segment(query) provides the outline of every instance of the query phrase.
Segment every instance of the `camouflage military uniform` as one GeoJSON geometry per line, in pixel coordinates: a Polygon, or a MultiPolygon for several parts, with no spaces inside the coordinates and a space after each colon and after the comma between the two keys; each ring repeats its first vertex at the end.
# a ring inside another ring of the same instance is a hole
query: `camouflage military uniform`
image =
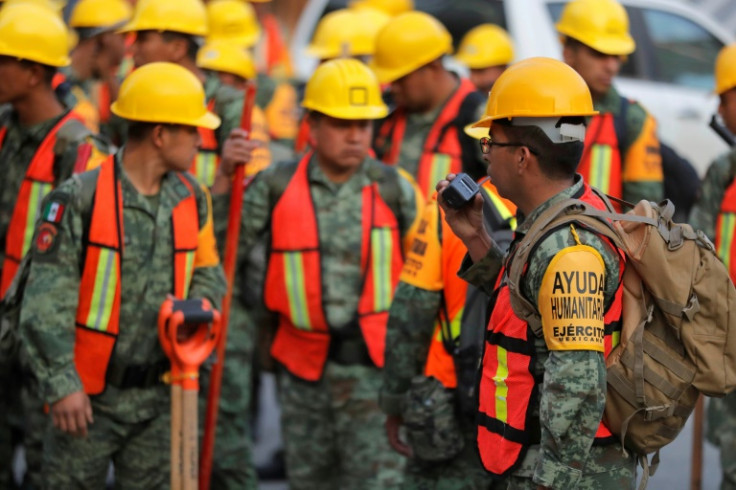
{"type": "MultiPolygon", "coordinates": [[[[623,199],[633,203],[636,203],[643,199],[658,202],[664,199],[664,186],[660,159],[653,159],[655,163],[659,160],[659,170],[653,171],[638,168],[650,164],[647,154],[659,145],[656,135],[651,127],[654,123],[652,118],[638,102],[633,102],[628,105],[626,113],[626,140],[621,152],[623,199]],[[650,181],[648,176],[654,174],[659,176],[655,179],[650,181]],[[644,174],[647,178],[641,178],[644,174]]],[[[611,113],[616,117],[621,113],[621,95],[612,87],[602,99],[594,101],[594,108],[602,114],[611,113]]]]}
{"type": "MultiPolygon", "coordinates": [[[[44,481],[49,488],[103,488],[109,462],[115,463],[117,484],[122,488],[168,488],[169,477],[170,389],[160,383],[144,388],[120,388],[108,382],[104,392],[91,398],[94,419],[86,439],[72,437],[52,427],[45,436],[44,481]]],[[[34,247],[29,278],[25,291],[21,316],[21,332],[31,368],[39,380],[44,400],[50,404],[83,388],[74,363],[75,321],[78,295],[69,293],[79,290],[81,269],[83,264],[85,217],[89,215],[98,171],[91,171],[69,180],[48,196],[47,202],[65,202],[65,210],[56,226],[58,234],[53,245],[42,251],[34,247]]],[[[133,366],[150,366],[165,363],[166,357],[159,344],[156,325],[160,306],[173,288],[171,219],[172,209],[188,192],[174,172],[167,173],[156,196],[144,196],[138,193],[122,169],[120,152],[116,157],[116,164],[121,176],[125,250],[122,261],[121,284],[120,329],[108,368],[108,374],[133,366]]],[[[195,267],[189,291],[190,298],[207,298],[217,306],[225,288],[221,266],[195,267]]],[[[210,218],[206,193],[195,187],[200,223],[206,224],[210,218]]]]}
{"type": "MultiPolygon", "coordinates": [[[[391,451],[383,427],[384,418],[378,407],[377,398],[381,380],[380,371],[370,364],[340,364],[328,359],[321,379],[316,382],[305,381],[283,370],[279,374],[283,437],[285,442],[287,471],[292,489],[362,488],[392,488],[400,481],[403,464],[391,451]]],[[[360,190],[370,182],[367,168],[381,164],[368,159],[347,182],[340,184],[330,182],[313,158],[309,164],[308,175],[321,240],[323,281],[323,301],[327,322],[333,332],[340,332],[354,324],[362,285],[360,264],[362,199],[360,190]]],[[[257,175],[245,194],[240,251],[244,257],[269,228],[271,211],[278,197],[275,183],[289,164],[275,164],[257,175]]],[[[417,214],[418,206],[413,186],[401,177],[398,222],[403,235],[409,230],[417,214]]]]}
{"type": "MultiPolygon", "coordinates": [[[[539,485],[556,489],[576,488],[580,489],[633,488],[635,481],[635,461],[632,455],[625,456],[619,442],[602,446],[592,446],[593,439],[602,417],[605,404],[606,382],[606,369],[602,353],[589,350],[550,351],[544,337],[533,337],[536,358],[533,367],[533,374],[544,378],[542,384],[538,385],[540,396],[536,406],[532,406],[532,417],[539,417],[541,430],[541,444],[530,446],[520,465],[509,478],[508,489],[536,489],[539,485]]],[[[521,292],[536,306],[543,277],[551,260],[562,250],[577,243],[568,226],[553,232],[539,243],[530,258],[526,275],[522,278],[521,292]]],[[[491,294],[504,260],[503,254],[495,247],[483,259],[472,265],[467,256],[460,272],[460,276],[491,294]]],[[[577,226],[580,241],[598,251],[605,265],[605,303],[609,304],[618,286],[619,276],[619,261],[617,253],[596,235],[577,226]]],[[[583,186],[581,177],[577,175],[575,184],[542,204],[527,217],[519,216],[517,234],[524,234],[541,213],[560,200],[581,195],[583,186]]]]}
{"type": "MultiPolygon", "coordinates": [[[[26,482],[29,486],[40,487],[41,445],[42,430],[33,430],[34,427],[42,427],[46,420],[42,403],[36,400],[33,393],[34,381],[23,365],[17,363],[18,359],[9,359],[4,355],[0,366],[0,413],[4,414],[0,424],[0,459],[3,470],[0,475],[0,488],[4,486],[9,477],[10,465],[12,447],[10,436],[11,426],[21,431],[25,426],[26,482]],[[21,403],[21,388],[23,392],[22,398],[28,403],[21,403]]],[[[0,128],[5,127],[7,131],[0,150],[0,163],[3,173],[4,183],[0,189],[0,268],[5,258],[5,245],[9,226],[21,185],[29,165],[39,146],[48,133],[67,112],[57,117],[26,128],[18,122],[16,114],[8,107],[0,115],[0,128]]],[[[99,158],[111,150],[106,144],[82,128],[77,127],[55,149],[56,158],[55,162],[56,186],[72,175],[78,157],[77,150],[80,143],[88,142],[94,145],[93,157],[99,158]]]]}
{"type": "MultiPolygon", "coordinates": [[[[690,222],[694,227],[701,230],[714,241],[716,220],[719,213],[726,189],[736,175],[736,150],[729,153],[719,156],[710,166],[702,182],[699,196],[691,211],[690,222]]],[[[726,490],[736,489],[736,460],[734,456],[736,452],[736,393],[732,393],[722,398],[710,398],[708,404],[708,440],[714,444],[720,447],[721,455],[722,478],[721,489],[726,490]]]]}

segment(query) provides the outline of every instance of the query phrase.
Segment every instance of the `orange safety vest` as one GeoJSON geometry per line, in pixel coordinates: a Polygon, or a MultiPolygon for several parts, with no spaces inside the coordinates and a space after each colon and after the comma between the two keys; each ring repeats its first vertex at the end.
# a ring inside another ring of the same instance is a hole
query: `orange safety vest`
{"type": "MultiPolygon", "coordinates": [[[[105,388],[106,373],[119,330],[119,319],[121,296],[121,277],[123,248],[123,208],[121,184],[115,168],[114,157],[110,156],[101,166],[95,194],[87,243],[85,247],[85,261],[79,289],[79,298],[75,321],[76,331],[74,355],[75,365],[86,393],[92,395],[102,393],[105,388]]],[[[196,198],[188,179],[178,176],[191,192],[172,211],[173,259],[173,293],[176,298],[186,299],[194,270],[195,254],[198,246],[199,218],[196,198]]]]}
{"type": "MultiPolygon", "coordinates": [[[[23,180],[9,224],[5,246],[5,259],[3,263],[0,281],[0,298],[4,297],[16,274],[21,260],[29,250],[34,232],[35,223],[41,211],[40,207],[44,197],[52,190],[56,179],[54,172],[54,165],[55,157],[54,148],[56,144],[58,131],[72,118],[82,122],[80,116],[73,112],[69,112],[51,129],[39,146],[30,163],[23,180]]],[[[92,145],[88,143],[83,143],[78,146],[78,158],[73,172],[77,173],[86,170],[92,153],[92,145]]],[[[4,127],[0,129],[0,150],[8,128],[4,127]]]]}
{"type": "Polygon", "coordinates": [[[733,180],[725,191],[716,223],[716,239],[715,244],[717,253],[719,257],[726,266],[728,270],[732,281],[736,282],[736,260],[732,260],[736,255],[736,244],[734,238],[734,232],[736,229],[736,180],[733,180]]]}
{"type": "MultiPolygon", "coordinates": [[[[424,143],[423,151],[419,163],[416,179],[419,187],[427,199],[434,191],[436,183],[450,173],[458,173],[462,171],[462,150],[457,129],[452,123],[457,118],[460,107],[466,96],[476,90],[474,85],[468,79],[461,79],[459,87],[446,103],[431,128],[424,143]]],[[[388,152],[382,155],[382,160],[386,163],[392,165],[397,164],[406,127],[407,116],[404,110],[398,109],[381,125],[376,142],[376,148],[383,149],[388,138],[391,142],[388,152]]]]}
{"type": "Polygon", "coordinates": [[[594,116],[586,132],[585,145],[578,171],[582,174],[585,182],[607,194],[619,198],[623,198],[622,169],[622,161],[619,147],[619,143],[615,128],[614,116],[611,112],[594,116]]]}
{"type": "MultiPolygon", "coordinates": [[[[279,324],[270,353],[293,374],[305,380],[316,381],[321,377],[328,354],[330,339],[329,330],[322,304],[322,278],[320,238],[308,178],[308,164],[312,154],[307,154],[301,159],[293,176],[273,210],[271,225],[271,253],[266,276],[264,299],[266,306],[279,314],[279,324]]],[[[394,213],[380,196],[378,184],[374,182],[362,189],[362,231],[361,268],[364,273],[362,290],[358,306],[358,321],[371,358],[376,366],[383,367],[388,312],[403,263],[398,223],[394,213]]]]}
{"type": "MultiPolygon", "coordinates": [[[[429,260],[422,261],[422,268],[431,266],[429,259],[436,263],[435,267],[441,267],[443,306],[438,317],[430,345],[424,371],[425,376],[434,377],[448,389],[457,388],[457,376],[453,357],[446,347],[447,340],[443,339],[443,322],[448,328],[444,330],[452,335],[452,340],[456,339],[460,334],[462,320],[467,301],[468,284],[457,275],[466,252],[466,248],[460,239],[454,234],[444,218],[444,213],[433,199],[432,204],[435,211],[435,218],[427,222],[438,224],[436,233],[428,233],[425,237],[426,248],[421,255],[429,260]],[[430,253],[432,249],[440,251],[435,254],[430,253]]],[[[498,196],[495,186],[488,181],[483,184],[483,188],[491,199],[492,204],[502,216],[513,216],[516,208],[512,203],[498,196]]],[[[412,250],[407,257],[411,258],[412,250]]]]}
{"type": "MultiPolygon", "coordinates": [[[[543,379],[535,377],[533,372],[536,359],[534,344],[535,335],[529,325],[514,313],[511,304],[509,287],[503,279],[508,262],[500,273],[494,294],[495,298],[487,331],[478,390],[477,445],[483,466],[489,472],[498,476],[505,476],[513,472],[523,459],[529,446],[539,442],[539,420],[532,416],[532,408],[538,404],[539,387],[543,379]]],[[[613,301],[604,314],[605,334],[604,343],[605,358],[619,342],[622,312],[622,285],[620,281],[613,301]]],[[[580,199],[600,209],[606,209],[601,201],[586,184],[585,190],[580,199]]],[[[594,439],[598,445],[615,438],[602,420],[594,439]]]]}

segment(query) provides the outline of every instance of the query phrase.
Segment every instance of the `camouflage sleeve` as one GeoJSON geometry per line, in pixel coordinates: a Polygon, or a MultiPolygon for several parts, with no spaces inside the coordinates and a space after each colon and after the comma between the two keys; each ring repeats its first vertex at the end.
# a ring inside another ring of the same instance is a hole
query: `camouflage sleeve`
{"type": "Polygon", "coordinates": [[[700,191],[691,211],[689,221],[694,228],[702,230],[711,240],[715,240],[715,224],[728,183],[732,180],[731,169],[731,159],[736,163],[736,151],[718,157],[709,167],[701,183],[700,191]]]}
{"type": "Polygon", "coordinates": [[[664,181],[656,121],[639,103],[634,103],[629,106],[626,117],[627,131],[627,146],[622,157],[622,172],[623,198],[629,202],[636,203],[643,199],[658,202],[664,198],[664,181]]]}
{"type": "Polygon", "coordinates": [[[248,186],[243,198],[243,204],[238,254],[239,257],[246,257],[259,239],[266,231],[270,224],[271,206],[271,201],[269,180],[270,176],[279,170],[280,165],[273,165],[255,176],[253,180],[248,186]]]}
{"type": "Polygon", "coordinates": [[[385,363],[383,371],[383,384],[380,392],[379,403],[383,411],[389,415],[398,415],[402,414],[404,396],[410,385],[411,378],[421,373],[427,358],[428,351],[441,298],[441,291],[429,291],[399,281],[391,306],[387,328],[386,340],[385,363]]]}
{"type": "Polygon", "coordinates": [[[30,368],[38,379],[44,401],[52,403],[83,388],[74,364],[75,322],[82,258],[82,241],[83,227],[81,211],[80,181],[75,178],[67,181],[46,197],[43,209],[46,203],[59,203],[63,208],[60,218],[53,222],[40,220],[37,225],[31,253],[30,272],[24,292],[20,320],[20,328],[22,343],[30,368]]]}
{"type": "Polygon", "coordinates": [[[493,294],[498,276],[501,270],[505,256],[503,252],[497,246],[493,246],[489,251],[479,262],[473,263],[471,258],[467,253],[463,260],[458,274],[460,278],[480,289],[490,296],[493,294]]]}
{"type": "Polygon", "coordinates": [[[242,114],[244,99],[242,93],[230,87],[221,86],[217,94],[215,111],[220,117],[222,122],[220,126],[216,131],[218,143],[218,147],[222,148],[231,131],[236,128],[240,127],[240,121],[242,114]]]}
{"type": "MultiPolygon", "coordinates": [[[[617,252],[596,235],[578,227],[566,226],[554,232],[538,245],[530,260],[527,274],[522,285],[524,294],[535,304],[539,304],[548,356],[544,364],[544,376],[540,394],[540,417],[541,435],[540,454],[533,479],[535,483],[552,488],[574,488],[585,466],[605,406],[606,370],[603,352],[603,325],[602,310],[598,316],[592,313],[585,324],[602,333],[593,340],[556,337],[552,325],[556,317],[552,314],[553,308],[545,310],[539,302],[542,294],[547,301],[550,290],[552,295],[581,294],[577,284],[565,293],[564,284],[557,282],[551,287],[552,276],[544,277],[550,268],[556,267],[561,271],[569,271],[569,277],[574,277],[575,271],[585,271],[584,278],[593,268],[597,271],[595,275],[603,274],[605,287],[601,298],[606,306],[613,300],[618,286],[620,265],[617,252]],[[576,255],[566,263],[562,262],[563,253],[575,250],[576,255]]],[[[591,286],[591,290],[583,293],[595,298],[600,288],[591,286]]],[[[560,322],[568,323],[563,317],[560,322]]]]}
{"type": "Polygon", "coordinates": [[[212,206],[209,193],[205,186],[201,186],[202,193],[198,193],[197,199],[200,212],[200,229],[197,249],[195,253],[194,266],[189,294],[190,298],[207,298],[212,304],[214,308],[219,309],[227,287],[223,270],[220,261],[216,242],[212,206]]]}

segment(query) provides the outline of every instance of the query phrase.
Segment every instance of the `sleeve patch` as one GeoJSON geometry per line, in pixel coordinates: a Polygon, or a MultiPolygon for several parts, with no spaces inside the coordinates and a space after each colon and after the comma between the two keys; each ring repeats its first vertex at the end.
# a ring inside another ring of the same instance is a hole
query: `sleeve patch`
{"type": "Polygon", "coordinates": [[[538,307],[542,321],[543,330],[546,343],[550,350],[590,350],[604,352],[604,308],[605,264],[598,251],[588,245],[578,245],[561,250],[551,261],[544,275],[538,297],[538,307]]]}
{"type": "Polygon", "coordinates": [[[36,253],[42,255],[47,255],[51,253],[56,249],[58,233],[56,226],[50,222],[42,222],[39,227],[36,235],[35,248],[36,253]]]}
{"type": "Polygon", "coordinates": [[[66,202],[61,199],[56,199],[52,200],[49,200],[46,204],[41,215],[43,220],[49,223],[60,223],[63,217],[64,212],[66,207],[66,202]]]}

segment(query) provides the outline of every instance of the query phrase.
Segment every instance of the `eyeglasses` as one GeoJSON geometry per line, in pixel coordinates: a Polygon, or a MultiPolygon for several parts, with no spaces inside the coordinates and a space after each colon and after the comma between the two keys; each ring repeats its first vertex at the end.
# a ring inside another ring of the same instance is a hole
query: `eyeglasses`
{"type": "Polygon", "coordinates": [[[479,140],[482,153],[486,154],[490,153],[492,146],[503,147],[519,147],[524,146],[528,148],[530,152],[536,155],[538,154],[535,149],[523,143],[515,142],[497,142],[493,141],[490,137],[483,137],[479,140]]]}

